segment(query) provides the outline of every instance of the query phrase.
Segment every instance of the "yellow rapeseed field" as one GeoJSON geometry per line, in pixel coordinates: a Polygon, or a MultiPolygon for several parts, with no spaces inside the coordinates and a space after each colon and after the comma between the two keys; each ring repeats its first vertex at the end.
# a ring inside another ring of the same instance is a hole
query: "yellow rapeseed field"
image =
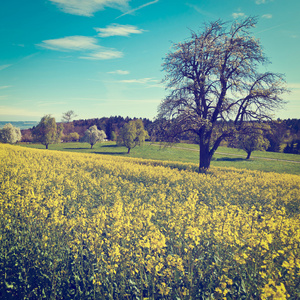
{"type": "Polygon", "coordinates": [[[0,144],[0,299],[242,299],[300,299],[300,176],[232,169],[212,168],[206,175],[195,173],[193,165],[108,156],[38,150],[0,144]]]}

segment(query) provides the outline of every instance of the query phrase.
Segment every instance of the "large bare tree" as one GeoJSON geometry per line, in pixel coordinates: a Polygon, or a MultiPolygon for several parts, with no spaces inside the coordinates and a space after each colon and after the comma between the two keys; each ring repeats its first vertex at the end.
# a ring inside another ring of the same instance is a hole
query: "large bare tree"
{"type": "Polygon", "coordinates": [[[158,119],[165,120],[169,123],[169,137],[188,131],[193,132],[197,137],[200,148],[199,172],[204,172],[209,168],[212,156],[222,141],[232,135],[233,130],[238,131],[244,121],[257,120],[261,121],[269,117],[273,110],[281,107],[284,102],[280,96],[287,91],[283,75],[269,72],[261,72],[268,61],[258,40],[251,35],[251,30],[257,22],[257,18],[248,17],[241,22],[226,23],[219,20],[205,25],[203,31],[198,33],[192,31],[191,36],[187,41],[174,44],[172,51],[164,58],[163,69],[166,73],[164,81],[170,93],[161,103],[158,109],[158,119]]]}

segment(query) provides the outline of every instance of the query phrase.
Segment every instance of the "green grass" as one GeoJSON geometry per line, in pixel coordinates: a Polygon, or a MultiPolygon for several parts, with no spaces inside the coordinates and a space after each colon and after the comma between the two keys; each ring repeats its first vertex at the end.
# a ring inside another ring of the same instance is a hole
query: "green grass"
{"type": "MultiPolygon", "coordinates": [[[[106,155],[116,155],[120,156],[141,158],[157,160],[188,162],[198,164],[199,162],[199,146],[190,144],[176,144],[172,147],[162,148],[157,144],[146,143],[144,146],[133,148],[128,156],[127,152],[127,148],[116,146],[115,142],[106,142],[104,143],[98,143],[91,149],[89,143],[62,143],[49,145],[49,150],[66,151],[101,154],[106,155]]],[[[241,169],[258,170],[262,171],[293,174],[300,175],[300,155],[277,153],[258,151],[253,152],[250,159],[246,160],[246,153],[242,150],[223,147],[219,147],[212,160],[211,165],[213,166],[228,167],[233,167],[241,169]]],[[[21,146],[41,149],[45,149],[45,146],[38,144],[23,144],[21,146]]]]}

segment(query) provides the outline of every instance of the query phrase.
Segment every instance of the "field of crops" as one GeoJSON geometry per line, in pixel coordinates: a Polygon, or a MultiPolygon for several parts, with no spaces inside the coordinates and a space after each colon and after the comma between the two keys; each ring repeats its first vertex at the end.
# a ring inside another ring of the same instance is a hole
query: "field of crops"
{"type": "Polygon", "coordinates": [[[192,164],[163,162],[121,157],[40,150],[0,144],[0,299],[218,299],[300,299],[300,176],[212,167],[207,175],[195,173],[196,166],[192,164]]]}

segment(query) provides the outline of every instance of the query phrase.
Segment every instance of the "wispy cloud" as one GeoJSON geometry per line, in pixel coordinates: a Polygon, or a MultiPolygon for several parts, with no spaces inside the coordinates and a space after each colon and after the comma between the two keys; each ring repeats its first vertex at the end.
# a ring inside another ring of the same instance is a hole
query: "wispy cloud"
{"type": "Polygon", "coordinates": [[[33,117],[37,117],[41,116],[41,112],[36,111],[32,110],[29,110],[16,107],[6,106],[0,106],[0,115],[3,116],[16,116],[33,117]]]}
{"type": "Polygon", "coordinates": [[[116,18],[117,19],[123,16],[130,14],[132,14],[137,11],[143,8],[156,3],[160,1],[159,0],[156,0],[149,2],[142,5],[134,9],[132,9],[124,13],[116,18]]]}
{"type": "Polygon", "coordinates": [[[272,2],[274,0],[256,0],[255,3],[259,5],[261,4],[265,4],[269,2],[272,2]]]}
{"type": "Polygon", "coordinates": [[[72,36],[56,39],[46,40],[37,45],[47,49],[58,51],[77,51],[84,52],[79,58],[83,59],[96,60],[104,60],[108,59],[119,58],[123,56],[123,53],[115,49],[103,47],[97,44],[98,40],[96,38],[83,36],[72,36]]]}
{"type": "Polygon", "coordinates": [[[141,79],[136,79],[120,80],[118,81],[119,83],[134,84],[144,85],[147,88],[151,88],[156,87],[163,88],[163,85],[160,84],[161,81],[158,80],[153,78],[139,78],[141,79]]]}
{"type": "Polygon", "coordinates": [[[278,25],[264,29],[258,32],[257,33],[257,34],[271,30],[273,30],[274,29],[282,26],[282,24],[281,24],[279,25],[278,25]]]}
{"type": "Polygon", "coordinates": [[[299,89],[300,91],[300,83],[289,83],[287,84],[288,88],[293,89],[299,89]]]}
{"type": "Polygon", "coordinates": [[[11,66],[11,64],[7,64],[3,65],[0,65],[0,71],[7,68],[11,66]]]}
{"type": "Polygon", "coordinates": [[[255,3],[258,4],[263,4],[267,1],[265,0],[256,0],[255,3]]]}
{"type": "Polygon", "coordinates": [[[123,57],[123,53],[114,49],[104,48],[106,47],[101,47],[102,50],[96,52],[90,53],[84,56],[83,56],[78,57],[82,59],[93,60],[103,60],[119,58],[123,57]]]}
{"type": "Polygon", "coordinates": [[[149,103],[160,103],[161,101],[161,99],[137,99],[131,100],[133,99],[127,99],[126,102],[131,102],[140,104],[149,103]]]}
{"type": "Polygon", "coordinates": [[[13,86],[0,86],[0,90],[5,89],[12,87],[13,86]]]}
{"type": "Polygon", "coordinates": [[[270,19],[273,17],[272,14],[265,14],[261,16],[263,17],[261,18],[270,19]]]}
{"type": "Polygon", "coordinates": [[[187,3],[186,5],[192,8],[202,15],[212,18],[216,18],[217,17],[213,14],[202,9],[198,6],[193,4],[187,3]]]}
{"type": "Polygon", "coordinates": [[[125,75],[129,74],[129,71],[121,70],[118,70],[114,71],[106,72],[109,74],[125,75]]]}
{"type": "Polygon", "coordinates": [[[36,103],[38,107],[49,107],[47,106],[53,107],[53,106],[66,104],[66,102],[62,101],[40,101],[36,103]]]}
{"type": "Polygon", "coordinates": [[[118,82],[127,83],[134,83],[141,84],[154,83],[158,83],[158,80],[151,78],[142,78],[140,79],[135,79],[121,80],[118,82]]]}
{"type": "Polygon", "coordinates": [[[128,7],[128,2],[131,0],[50,0],[53,4],[57,5],[63,12],[71,14],[90,17],[94,15],[94,13],[98,11],[103,10],[107,7],[109,7],[124,11],[129,8],[128,7]]]}
{"type": "Polygon", "coordinates": [[[42,41],[42,43],[37,46],[53,50],[62,51],[68,51],[73,50],[77,51],[88,50],[96,49],[100,46],[97,45],[97,41],[96,39],[92,37],[80,36],[68,36],[70,37],[66,37],[57,39],[53,39],[42,41]]]}
{"type": "Polygon", "coordinates": [[[287,86],[289,90],[290,88],[290,93],[285,94],[285,100],[290,101],[297,101],[298,110],[299,110],[300,102],[299,104],[300,98],[300,83],[294,82],[296,83],[288,83],[287,86]]]}
{"type": "Polygon", "coordinates": [[[240,17],[244,17],[245,15],[245,13],[240,12],[238,13],[232,13],[232,17],[236,19],[240,17]]]}
{"type": "Polygon", "coordinates": [[[130,25],[126,25],[112,24],[110,25],[109,25],[105,28],[96,28],[94,29],[98,32],[98,36],[102,37],[119,36],[128,36],[131,34],[140,34],[146,30],[140,29],[139,30],[136,26],[130,25]]]}

